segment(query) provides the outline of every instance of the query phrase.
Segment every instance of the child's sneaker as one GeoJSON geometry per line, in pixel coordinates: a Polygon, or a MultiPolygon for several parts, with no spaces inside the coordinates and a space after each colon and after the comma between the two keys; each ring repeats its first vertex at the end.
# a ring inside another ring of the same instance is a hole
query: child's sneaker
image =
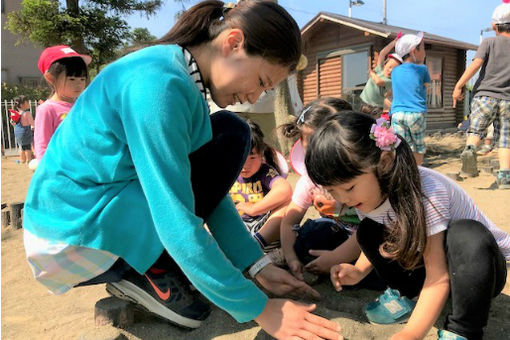
{"type": "Polygon", "coordinates": [[[474,177],[478,176],[477,159],[476,153],[475,151],[475,147],[471,145],[468,145],[463,151],[460,156],[462,163],[461,173],[470,177],[474,177]]]}
{"type": "Polygon", "coordinates": [[[505,169],[503,170],[499,170],[497,174],[497,184],[499,189],[510,189],[510,169],[505,169]]]}
{"type": "Polygon", "coordinates": [[[479,155],[483,156],[489,154],[493,149],[493,145],[483,144],[478,149],[476,153],[479,155]]]}
{"type": "Polygon", "coordinates": [[[199,297],[197,292],[191,292],[189,282],[179,270],[155,270],[151,269],[144,275],[140,275],[134,270],[129,271],[120,282],[115,282],[107,283],[106,288],[109,293],[117,297],[128,300],[140,305],[150,312],[155,314],[162,318],[180,326],[188,328],[198,328],[203,320],[205,320],[211,311],[209,304],[199,297]]]}
{"type": "Polygon", "coordinates": [[[416,304],[416,302],[405,297],[400,296],[400,293],[396,290],[388,288],[387,290],[374,301],[367,304],[364,308],[365,315],[366,315],[371,324],[385,324],[383,325],[391,324],[404,323],[409,319],[416,304]]]}
{"type": "Polygon", "coordinates": [[[468,340],[468,339],[462,336],[456,334],[452,332],[445,330],[439,330],[438,333],[438,340],[468,340]]]}

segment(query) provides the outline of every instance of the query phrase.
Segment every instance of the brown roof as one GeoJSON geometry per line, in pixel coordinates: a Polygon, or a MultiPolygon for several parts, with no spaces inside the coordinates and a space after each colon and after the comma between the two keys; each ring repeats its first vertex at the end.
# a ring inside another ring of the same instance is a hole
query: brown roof
{"type": "MultiPolygon", "coordinates": [[[[337,14],[326,12],[319,12],[316,16],[307,23],[301,30],[301,34],[305,35],[309,29],[316,25],[321,19],[347,26],[356,29],[374,34],[386,38],[394,38],[400,32],[407,34],[409,33],[414,34],[420,31],[401,27],[383,24],[365,20],[353,18],[337,14]]],[[[424,38],[426,42],[436,44],[454,47],[459,49],[470,50],[476,50],[478,45],[468,43],[424,32],[424,38]]]]}

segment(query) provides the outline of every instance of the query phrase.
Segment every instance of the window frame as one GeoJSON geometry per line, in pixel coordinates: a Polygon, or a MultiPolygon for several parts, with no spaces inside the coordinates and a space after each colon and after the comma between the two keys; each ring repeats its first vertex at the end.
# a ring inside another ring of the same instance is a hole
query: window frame
{"type": "Polygon", "coordinates": [[[443,55],[434,53],[427,52],[427,56],[425,61],[425,65],[427,65],[428,72],[431,79],[431,83],[427,86],[426,95],[426,102],[428,111],[440,110],[444,110],[444,61],[445,59],[443,55]],[[439,92],[441,96],[440,99],[440,106],[429,106],[429,91],[432,91],[433,81],[429,66],[428,67],[427,63],[430,59],[439,59],[440,61],[441,72],[440,81],[440,90],[439,92]]]}

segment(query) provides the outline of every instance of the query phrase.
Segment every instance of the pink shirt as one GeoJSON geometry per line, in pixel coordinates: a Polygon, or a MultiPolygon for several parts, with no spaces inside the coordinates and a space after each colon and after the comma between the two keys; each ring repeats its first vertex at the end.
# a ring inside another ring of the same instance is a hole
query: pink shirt
{"type": "Polygon", "coordinates": [[[37,107],[36,114],[34,132],[34,146],[36,158],[41,159],[45,152],[51,138],[55,131],[72,107],[74,103],[70,103],[61,101],[48,100],[37,107]]]}
{"type": "Polygon", "coordinates": [[[304,209],[307,209],[314,204],[313,203],[314,196],[318,194],[322,194],[328,197],[329,195],[327,191],[315,185],[307,175],[306,173],[299,178],[297,182],[293,193],[292,200],[295,204],[304,209]]]}

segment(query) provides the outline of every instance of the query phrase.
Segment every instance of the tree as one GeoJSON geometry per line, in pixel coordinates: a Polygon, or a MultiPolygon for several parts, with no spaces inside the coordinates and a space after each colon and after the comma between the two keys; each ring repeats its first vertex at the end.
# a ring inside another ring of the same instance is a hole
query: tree
{"type": "Polygon", "coordinates": [[[18,43],[27,40],[44,47],[61,44],[69,45],[78,52],[91,54],[93,61],[90,68],[98,72],[101,65],[108,63],[116,57],[116,52],[131,35],[128,24],[122,17],[137,12],[142,12],[148,17],[152,15],[160,8],[162,0],[84,0],[81,5],[79,0],[68,0],[60,2],[56,0],[23,0],[21,10],[9,13],[6,28],[14,34],[19,36],[18,43]]]}
{"type": "Polygon", "coordinates": [[[131,45],[137,45],[147,43],[156,40],[155,36],[151,34],[147,28],[134,28],[130,35],[129,41],[131,45]]]}

